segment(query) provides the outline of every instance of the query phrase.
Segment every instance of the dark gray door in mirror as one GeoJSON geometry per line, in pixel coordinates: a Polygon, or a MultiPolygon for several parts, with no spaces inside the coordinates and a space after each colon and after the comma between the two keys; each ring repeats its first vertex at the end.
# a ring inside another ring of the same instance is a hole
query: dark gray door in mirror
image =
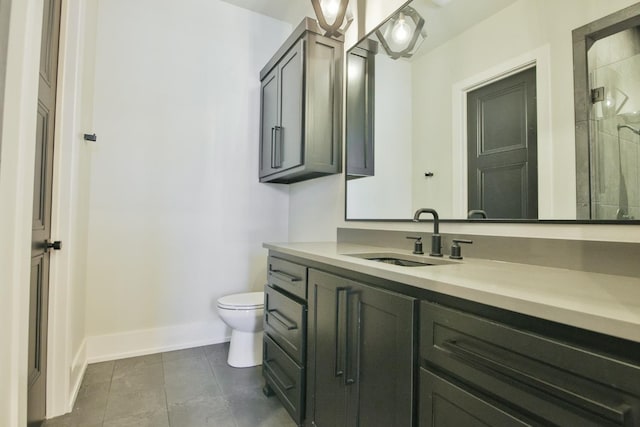
{"type": "MultiPolygon", "coordinates": [[[[443,219],[465,220],[470,210],[478,208],[469,204],[467,133],[467,93],[535,66],[537,122],[535,129],[537,136],[535,185],[537,189],[537,215],[501,216],[500,221],[547,220],[589,220],[597,218],[580,216],[579,176],[584,165],[589,171],[589,156],[576,147],[576,138],[583,130],[575,128],[574,105],[573,58],[571,52],[571,35],[573,30],[636,3],[628,0],[595,2],[586,8],[583,0],[552,2],[537,0],[457,0],[448,2],[415,0],[408,4],[424,18],[426,39],[410,58],[393,59],[382,47],[374,57],[375,79],[370,86],[374,95],[368,99],[372,107],[361,106],[360,111],[373,112],[369,124],[372,130],[374,172],[357,179],[347,173],[346,192],[346,220],[409,220],[417,208],[427,206],[437,209],[443,219]]],[[[381,43],[375,30],[347,53],[354,54],[366,43],[381,43]]],[[[347,166],[353,153],[351,134],[347,132],[347,166]]],[[[618,198],[619,188],[608,186],[603,191],[608,196],[618,198]]],[[[347,109],[354,110],[355,101],[350,100],[347,85],[347,109]]],[[[640,161],[637,155],[627,166],[638,168],[640,161]]],[[[633,215],[631,197],[629,193],[629,210],[623,222],[633,215]]],[[[399,19],[397,12],[381,28],[399,19]]],[[[631,140],[632,132],[624,129],[620,132],[631,140]]],[[[474,215],[474,221],[487,221],[480,215],[474,215]]],[[[351,123],[347,112],[347,130],[351,123]]]]}

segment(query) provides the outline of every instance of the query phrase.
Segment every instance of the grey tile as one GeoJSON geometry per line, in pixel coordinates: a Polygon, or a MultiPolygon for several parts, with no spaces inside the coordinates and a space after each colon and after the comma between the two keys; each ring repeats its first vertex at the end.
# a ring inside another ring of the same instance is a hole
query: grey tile
{"type": "Polygon", "coordinates": [[[44,421],[43,427],[102,427],[102,414],[94,413],[91,414],[87,413],[78,413],[74,410],[72,413],[44,421]]]}
{"type": "Polygon", "coordinates": [[[80,389],[77,396],[72,413],[73,417],[73,421],[78,423],[78,425],[97,423],[101,423],[104,417],[110,386],[110,382],[103,383],[83,385],[80,389]]]}
{"type": "Polygon", "coordinates": [[[233,368],[226,364],[212,364],[213,371],[224,395],[238,392],[248,388],[259,388],[263,385],[262,374],[262,367],[260,366],[245,368],[233,368]]]}
{"type": "Polygon", "coordinates": [[[283,427],[288,426],[295,427],[296,425],[276,397],[267,398],[260,389],[253,388],[242,390],[227,397],[233,414],[239,427],[283,427]]]}
{"type": "Polygon", "coordinates": [[[110,392],[104,417],[105,421],[136,415],[143,413],[153,413],[166,408],[166,398],[164,388],[160,387],[154,390],[137,391],[117,393],[110,392]]]}
{"type": "Polygon", "coordinates": [[[173,361],[187,358],[202,357],[206,354],[205,353],[203,347],[197,347],[195,348],[191,348],[162,353],[162,358],[163,362],[173,361]]]}
{"type": "Polygon", "coordinates": [[[209,398],[204,397],[195,399],[179,404],[169,405],[169,418],[171,427],[203,427],[207,426],[224,427],[238,427],[227,402],[223,397],[209,398]]]}
{"type": "Polygon", "coordinates": [[[204,351],[207,358],[211,364],[226,364],[228,355],[229,347],[229,342],[224,343],[205,346],[204,351]]]}
{"type": "Polygon", "coordinates": [[[45,427],[95,427],[99,426],[112,427],[130,426],[185,427],[195,426],[238,427],[246,426],[283,427],[294,426],[293,422],[275,397],[268,399],[261,393],[262,382],[261,367],[245,368],[232,368],[227,365],[228,343],[215,345],[91,365],[80,390],[72,413],[46,422],[45,427]]]}
{"type": "Polygon", "coordinates": [[[162,363],[162,356],[159,352],[158,354],[154,354],[123,359],[115,361],[115,365],[113,373],[113,379],[120,378],[146,366],[162,363]]]}
{"type": "Polygon", "coordinates": [[[164,386],[164,371],[162,363],[154,363],[156,364],[140,365],[134,370],[130,370],[128,374],[123,374],[117,377],[114,375],[111,385],[111,393],[151,390],[164,386]]]}
{"type": "Polygon", "coordinates": [[[106,427],[169,427],[168,411],[165,408],[159,411],[148,413],[143,413],[135,415],[123,417],[111,420],[105,421],[103,426],[106,427]]]}
{"type": "Polygon", "coordinates": [[[105,408],[110,388],[110,382],[105,383],[87,384],[82,386],[78,392],[74,406],[73,411],[81,410],[105,408]]]}
{"type": "Polygon", "coordinates": [[[168,405],[183,403],[194,399],[200,397],[212,398],[221,396],[222,392],[216,380],[212,377],[208,379],[196,381],[189,380],[177,381],[165,386],[165,389],[168,405]]]}
{"type": "Polygon", "coordinates": [[[205,381],[214,378],[213,373],[205,356],[202,354],[201,356],[189,358],[180,359],[164,362],[164,370],[165,384],[170,385],[181,384],[187,381],[191,381],[195,382],[200,381],[205,381]]]}
{"type": "Polygon", "coordinates": [[[114,361],[110,361],[106,362],[102,362],[88,365],[83,380],[82,385],[87,385],[101,383],[106,382],[110,382],[111,380],[115,364],[114,361]]]}

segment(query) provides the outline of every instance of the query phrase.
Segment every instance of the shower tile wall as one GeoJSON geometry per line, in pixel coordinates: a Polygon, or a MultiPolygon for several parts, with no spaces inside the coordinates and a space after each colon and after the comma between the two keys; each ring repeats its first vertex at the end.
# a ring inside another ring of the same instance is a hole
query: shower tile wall
{"type": "Polygon", "coordinates": [[[640,219],[640,137],[627,128],[617,129],[619,124],[640,128],[640,47],[640,28],[636,27],[597,41],[589,51],[588,58],[590,76],[592,88],[605,87],[605,100],[594,104],[591,119],[591,155],[592,213],[594,219],[640,219]]]}

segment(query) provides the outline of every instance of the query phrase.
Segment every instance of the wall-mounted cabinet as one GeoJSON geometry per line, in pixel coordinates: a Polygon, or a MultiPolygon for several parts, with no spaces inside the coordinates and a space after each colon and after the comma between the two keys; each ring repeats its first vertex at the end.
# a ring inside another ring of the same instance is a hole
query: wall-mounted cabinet
{"type": "Polygon", "coordinates": [[[343,42],[322,36],[315,21],[306,17],[260,73],[261,85],[261,107],[259,173],[260,182],[291,183],[341,172],[341,119],[343,42]]]}
{"type": "Polygon", "coordinates": [[[347,81],[346,112],[346,140],[350,142],[347,146],[347,163],[346,167],[347,179],[351,179],[368,176],[374,176],[374,138],[375,80],[375,57],[379,46],[374,40],[366,40],[358,46],[350,50],[347,57],[348,77],[347,81]]]}

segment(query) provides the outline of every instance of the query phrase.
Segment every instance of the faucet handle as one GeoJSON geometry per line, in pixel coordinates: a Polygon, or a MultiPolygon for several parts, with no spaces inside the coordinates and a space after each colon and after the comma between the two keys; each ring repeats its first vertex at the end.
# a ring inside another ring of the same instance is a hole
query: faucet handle
{"type": "Polygon", "coordinates": [[[474,242],[470,240],[458,239],[454,239],[452,240],[451,253],[449,257],[449,258],[454,259],[464,259],[461,255],[461,248],[459,245],[460,243],[467,244],[471,244],[474,242]]]}
{"type": "Polygon", "coordinates": [[[408,236],[405,238],[415,240],[413,254],[417,254],[420,255],[424,254],[423,249],[422,237],[416,237],[408,236]]]}

